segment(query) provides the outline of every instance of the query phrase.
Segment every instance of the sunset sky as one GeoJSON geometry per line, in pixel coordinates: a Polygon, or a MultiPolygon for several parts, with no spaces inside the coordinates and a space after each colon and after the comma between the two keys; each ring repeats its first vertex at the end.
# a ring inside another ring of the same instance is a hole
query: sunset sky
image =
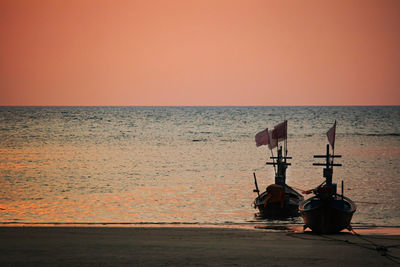
{"type": "Polygon", "coordinates": [[[185,0],[144,1],[78,0],[0,0],[0,105],[400,105],[400,0],[357,1],[289,0],[285,1],[185,0]]]}

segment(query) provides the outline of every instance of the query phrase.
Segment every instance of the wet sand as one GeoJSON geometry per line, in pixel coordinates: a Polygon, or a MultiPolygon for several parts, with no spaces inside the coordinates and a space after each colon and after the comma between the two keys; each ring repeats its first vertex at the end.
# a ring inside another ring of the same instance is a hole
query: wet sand
{"type": "Polygon", "coordinates": [[[0,227],[0,266],[61,265],[65,266],[78,265],[101,265],[105,266],[128,265],[162,266],[169,265],[196,265],[217,266],[221,265],[256,266],[307,266],[311,265],[332,266],[392,266],[400,262],[400,235],[366,235],[358,236],[348,233],[320,236],[309,232],[303,233],[280,231],[252,230],[244,229],[169,227],[150,228],[96,227],[0,227]]]}

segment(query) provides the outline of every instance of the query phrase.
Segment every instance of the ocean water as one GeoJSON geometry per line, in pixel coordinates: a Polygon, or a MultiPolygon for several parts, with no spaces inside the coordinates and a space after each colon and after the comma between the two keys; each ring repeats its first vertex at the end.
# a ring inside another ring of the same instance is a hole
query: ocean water
{"type": "MultiPolygon", "coordinates": [[[[400,226],[400,106],[381,107],[0,107],[0,222],[37,223],[60,222],[69,223],[177,223],[200,224],[256,224],[261,222],[254,217],[256,210],[250,207],[255,197],[253,175],[255,171],[261,190],[274,181],[273,167],[264,165],[271,153],[265,146],[256,148],[253,135],[267,127],[271,128],[285,119],[288,119],[288,154],[293,157],[287,173],[287,184],[299,189],[312,189],[323,181],[321,167],[312,166],[314,154],[325,154],[327,141],[326,132],[337,119],[337,132],[335,153],[343,156],[336,161],[344,165],[334,169],[334,182],[345,182],[345,194],[357,203],[357,211],[353,218],[353,225],[400,226]]],[[[287,221],[296,224],[302,224],[301,218],[287,221]]]]}

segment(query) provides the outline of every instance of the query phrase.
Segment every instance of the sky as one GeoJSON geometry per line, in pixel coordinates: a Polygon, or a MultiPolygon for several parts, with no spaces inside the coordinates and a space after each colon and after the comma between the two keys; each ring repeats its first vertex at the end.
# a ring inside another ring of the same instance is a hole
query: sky
{"type": "Polygon", "coordinates": [[[0,0],[0,105],[138,105],[143,106],[240,105],[400,105],[400,0],[331,0],[284,0],[280,1],[232,0],[146,0],[142,1],[106,0],[0,0]]]}

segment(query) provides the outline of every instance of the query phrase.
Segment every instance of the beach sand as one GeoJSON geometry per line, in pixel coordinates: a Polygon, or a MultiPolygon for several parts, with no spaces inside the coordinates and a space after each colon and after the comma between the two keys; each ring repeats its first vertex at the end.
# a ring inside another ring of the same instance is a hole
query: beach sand
{"type": "Polygon", "coordinates": [[[114,227],[0,227],[0,266],[61,265],[65,266],[78,265],[110,266],[123,265],[135,265],[158,266],[173,265],[177,266],[194,265],[217,266],[221,265],[234,266],[307,266],[311,265],[328,266],[393,266],[400,261],[400,235],[366,235],[358,236],[348,233],[322,236],[310,233],[240,229],[219,228],[169,227],[136,227],[132,228],[114,227]],[[383,247],[375,249],[378,245],[383,247]]]}

